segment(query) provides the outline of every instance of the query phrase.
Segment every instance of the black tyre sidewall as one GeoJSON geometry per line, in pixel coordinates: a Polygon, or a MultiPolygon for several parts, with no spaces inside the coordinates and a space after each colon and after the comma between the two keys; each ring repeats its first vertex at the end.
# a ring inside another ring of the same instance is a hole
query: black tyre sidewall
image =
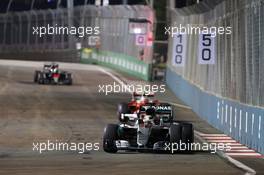
{"type": "Polygon", "coordinates": [[[117,148],[115,142],[118,138],[118,127],[120,127],[116,124],[108,124],[105,128],[104,132],[103,141],[103,148],[105,152],[111,153],[115,153],[117,152],[117,148]]]}
{"type": "Polygon", "coordinates": [[[118,104],[117,112],[117,116],[118,116],[120,122],[126,122],[121,119],[121,114],[125,114],[130,113],[129,106],[128,108],[128,103],[123,102],[123,103],[118,104]]]}
{"type": "Polygon", "coordinates": [[[38,82],[39,72],[40,71],[35,71],[34,77],[34,81],[35,83],[38,82]]]}
{"type": "Polygon", "coordinates": [[[174,123],[170,126],[169,130],[170,140],[170,144],[171,150],[173,146],[174,148],[173,144],[178,144],[178,147],[181,139],[181,125],[178,123],[174,123]]]}

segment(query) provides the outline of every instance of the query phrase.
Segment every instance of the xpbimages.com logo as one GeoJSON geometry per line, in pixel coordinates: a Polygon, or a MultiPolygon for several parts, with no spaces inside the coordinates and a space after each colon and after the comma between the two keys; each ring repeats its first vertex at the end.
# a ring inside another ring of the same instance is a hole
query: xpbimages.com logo
{"type": "Polygon", "coordinates": [[[59,142],[58,140],[54,141],[47,140],[46,142],[33,142],[32,146],[32,150],[35,151],[39,152],[40,154],[46,151],[75,151],[81,154],[86,152],[89,151],[93,151],[91,150],[98,151],[99,149],[99,143],[85,143],[81,142],[77,143],[73,142],[59,142]]]}
{"type": "Polygon", "coordinates": [[[81,38],[85,36],[86,35],[99,35],[100,33],[100,28],[96,26],[95,27],[87,26],[86,27],[82,26],[77,27],[73,26],[70,27],[66,26],[58,26],[57,24],[53,25],[47,24],[47,26],[40,26],[32,27],[33,31],[32,35],[38,35],[36,36],[42,37],[45,35],[73,35],[81,38]]]}
{"type": "Polygon", "coordinates": [[[190,35],[195,34],[211,34],[212,37],[216,37],[217,35],[221,35],[225,34],[229,35],[232,34],[232,27],[228,26],[227,27],[219,26],[204,26],[200,24],[189,24],[185,25],[179,24],[180,25],[171,26],[167,26],[163,29],[165,29],[165,35],[168,35],[172,37],[178,34],[186,34],[190,35]]]}
{"type": "Polygon", "coordinates": [[[163,93],[166,91],[165,86],[164,84],[158,85],[152,84],[154,85],[148,84],[144,84],[133,82],[135,83],[131,82],[128,84],[121,84],[114,82],[113,83],[113,84],[98,85],[98,92],[107,95],[111,93],[131,93],[136,92],[142,94],[149,95],[153,93],[155,94],[158,93],[163,93]]]}
{"type": "Polygon", "coordinates": [[[230,143],[195,143],[184,143],[181,141],[178,143],[174,143],[166,142],[165,145],[165,151],[170,151],[172,154],[181,151],[195,151],[199,150],[200,151],[209,151],[214,154],[217,150],[222,151],[230,151],[231,149],[230,143]]]}

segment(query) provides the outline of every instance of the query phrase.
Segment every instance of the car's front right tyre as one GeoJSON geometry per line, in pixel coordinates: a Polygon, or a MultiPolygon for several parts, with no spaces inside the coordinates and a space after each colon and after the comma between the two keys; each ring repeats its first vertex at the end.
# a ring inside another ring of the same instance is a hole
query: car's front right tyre
{"type": "Polygon", "coordinates": [[[125,102],[118,104],[117,113],[118,118],[121,123],[126,123],[126,119],[124,118],[122,118],[122,114],[126,114],[130,113],[129,106],[128,108],[128,103],[123,103],[125,102]]]}

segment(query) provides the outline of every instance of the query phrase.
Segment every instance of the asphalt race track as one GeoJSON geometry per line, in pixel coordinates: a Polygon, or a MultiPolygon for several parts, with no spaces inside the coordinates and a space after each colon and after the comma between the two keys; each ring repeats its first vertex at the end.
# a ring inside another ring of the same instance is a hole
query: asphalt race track
{"type": "Polygon", "coordinates": [[[198,151],[192,154],[175,154],[177,155],[128,152],[123,152],[115,154],[105,153],[102,149],[102,137],[104,126],[108,123],[117,123],[116,107],[119,102],[126,101],[130,98],[130,94],[110,94],[106,96],[98,91],[98,84],[112,84],[114,79],[102,71],[100,67],[88,65],[69,64],[63,63],[60,67],[73,73],[73,86],[38,85],[33,83],[33,74],[35,69],[40,69],[43,63],[17,62],[9,62],[1,61],[0,70],[0,174],[16,174],[23,175],[30,174],[34,175],[47,174],[53,175],[108,174],[145,174],[191,174],[211,175],[224,174],[242,174],[244,173],[216,155],[208,152],[198,151]],[[82,154],[72,151],[46,151],[41,154],[37,151],[33,151],[33,142],[46,142],[46,140],[67,142],[100,143],[100,147],[99,151],[88,151],[82,154]]]}

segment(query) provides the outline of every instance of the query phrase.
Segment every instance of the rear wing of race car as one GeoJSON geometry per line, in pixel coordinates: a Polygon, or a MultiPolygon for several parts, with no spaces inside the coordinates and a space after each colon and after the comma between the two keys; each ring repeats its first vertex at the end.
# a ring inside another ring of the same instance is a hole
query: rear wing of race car
{"type": "Polygon", "coordinates": [[[151,93],[142,93],[134,92],[133,95],[135,97],[143,96],[146,97],[154,97],[154,93],[150,92],[151,93]]]}
{"type": "Polygon", "coordinates": [[[142,106],[141,105],[140,112],[145,112],[147,109],[152,108],[154,109],[156,114],[170,114],[172,115],[173,110],[171,105],[167,103],[161,103],[158,105],[157,105],[154,103],[150,103],[146,104],[142,106]]]}
{"type": "Polygon", "coordinates": [[[164,121],[162,122],[168,122],[173,121],[173,109],[171,105],[166,103],[162,103],[158,105],[157,105],[154,103],[151,103],[141,106],[140,111],[140,113],[147,113],[145,114],[150,115],[158,117],[164,121]]]}

